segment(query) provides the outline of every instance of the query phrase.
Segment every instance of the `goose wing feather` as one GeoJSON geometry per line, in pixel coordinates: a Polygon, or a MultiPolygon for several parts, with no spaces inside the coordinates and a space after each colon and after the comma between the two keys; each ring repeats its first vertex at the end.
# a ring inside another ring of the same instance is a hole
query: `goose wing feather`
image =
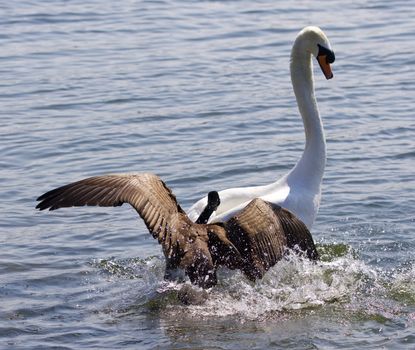
{"type": "Polygon", "coordinates": [[[144,173],[140,174],[117,174],[98,176],[87,178],[52,190],[37,198],[39,202],[36,208],[42,210],[46,209],[55,210],[63,207],[80,206],[101,206],[105,207],[114,206],[119,206],[126,202],[132,205],[144,221],[147,227],[154,237],[161,242],[166,240],[166,235],[174,223],[178,223],[177,215],[184,212],[178,204],[176,198],[171,191],[159,177],[153,174],[144,173]]]}
{"type": "Polygon", "coordinates": [[[227,237],[241,254],[242,258],[242,263],[241,270],[252,280],[262,278],[266,271],[284,257],[286,248],[294,248],[297,244],[301,250],[308,252],[316,258],[317,254],[310,232],[305,225],[289,211],[269,202],[256,198],[249,203],[241,212],[230,219],[225,224],[225,228],[227,233],[227,237]]]}
{"type": "Polygon", "coordinates": [[[306,254],[309,259],[314,260],[318,260],[318,254],[311,234],[306,225],[297,217],[290,211],[279,206],[271,203],[268,204],[272,207],[275,214],[278,218],[281,224],[282,228],[287,240],[287,247],[291,249],[298,250],[306,254]]]}

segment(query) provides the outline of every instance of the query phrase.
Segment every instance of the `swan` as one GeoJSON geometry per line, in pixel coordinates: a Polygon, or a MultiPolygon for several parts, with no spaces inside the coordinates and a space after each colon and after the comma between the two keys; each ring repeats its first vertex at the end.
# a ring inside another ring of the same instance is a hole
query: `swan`
{"type": "MultiPolygon", "coordinates": [[[[118,174],[95,176],[65,185],[47,192],[40,196],[36,208],[54,210],[65,207],[80,206],[101,206],[106,207],[119,206],[126,202],[133,207],[144,221],[150,233],[161,244],[166,260],[166,279],[174,269],[182,269],[189,278],[191,283],[203,288],[210,288],[217,283],[216,271],[219,266],[225,266],[231,269],[239,269],[252,281],[262,277],[269,268],[276,264],[287,252],[286,248],[291,248],[313,260],[317,259],[318,255],[311,235],[306,226],[289,211],[259,198],[253,200],[237,215],[224,222],[212,224],[205,224],[220,202],[217,192],[209,192],[208,197],[208,204],[196,223],[192,221],[181,208],[172,192],[158,176],[150,173],[135,174],[118,174]]],[[[182,295],[188,295],[185,290],[182,295]]]]}
{"type": "MultiPolygon", "coordinates": [[[[219,195],[221,202],[217,209],[211,216],[209,222],[213,223],[227,220],[236,214],[255,198],[259,198],[287,209],[294,213],[310,230],[315,219],[319,207],[321,195],[321,184],[326,161],[326,144],[322,122],[320,117],[314,92],[312,64],[312,56],[316,57],[325,78],[330,80],[333,76],[330,65],[336,59],[328,39],[320,28],[309,25],[299,32],[292,47],[290,64],[291,80],[299,111],[302,117],[305,131],[305,148],[301,157],[291,171],[276,181],[268,185],[238,188],[232,188],[219,191],[219,195]]],[[[207,205],[207,197],[204,197],[191,206],[187,214],[192,221],[196,220],[207,205]]]]}

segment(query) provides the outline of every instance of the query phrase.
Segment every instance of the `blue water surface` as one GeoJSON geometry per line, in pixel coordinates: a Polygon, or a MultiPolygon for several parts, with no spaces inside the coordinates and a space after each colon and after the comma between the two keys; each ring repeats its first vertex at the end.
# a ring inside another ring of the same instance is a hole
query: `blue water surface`
{"type": "Polygon", "coordinates": [[[415,230],[415,120],[414,116],[415,64],[415,8],[412,1],[268,1],[196,1],[172,0],[147,1],[9,1],[0,4],[0,252],[0,348],[10,349],[415,349],[415,230]],[[315,66],[316,93],[327,136],[328,157],[320,211],[312,232],[323,260],[315,265],[297,258],[280,262],[267,273],[264,279],[253,285],[237,272],[221,271],[218,286],[209,291],[209,301],[203,306],[181,306],[175,294],[180,285],[163,282],[164,260],[160,249],[132,208],[74,208],[51,213],[35,211],[35,198],[47,190],[88,176],[122,172],[154,172],[163,178],[186,208],[210,190],[270,183],[289,170],[300,156],[304,146],[304,133],[291,86],[289,74],[289,53],[296,34],[306,25],[319,25],[329,37],[336,54],[333,79],[328,82],[315,66]]]}

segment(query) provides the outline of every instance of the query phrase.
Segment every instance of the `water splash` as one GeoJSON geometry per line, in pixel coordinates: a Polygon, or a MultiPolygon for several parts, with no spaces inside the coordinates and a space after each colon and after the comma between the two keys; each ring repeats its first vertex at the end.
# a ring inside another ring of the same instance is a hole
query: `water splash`
{"type": "Polygon", "coordinates": [[[328,303],[340,302],[346,302],[350,300],[350,296],[356,293],[367,278],[373,278],[377,273],[358,260],[347,257],[337,259],[331,262],[320,262],[316,263],[294,256],[290,256],[269,270],[262,280],[252,283],[245,279],[240,273],[236,273],[226,279],[222,279],[222,283],[211,291],[209,300],[205,305],[191,308],[194,315],[211,316],[238,316],[248,319],[260,319],[276,313],[315,308],[328,303]]]}
{"type": "Polygon", "coordinates": [[[413,307],[415,306],[415,263],[409,262],[402,267],[392,272],[391,276],[387,285],[389,292],[390,297],[397,301],[413,307]]]}
{"type": "Polygon", "coordinates": [[[267,272],[263,279],[253,283],[245,278],[241,272],[221,269],[218,274],[218,285],[208,291],[208,300],[202,305],[182,305],[176,296],[184,283],[167,282],[163,281],[164,259],[160,257],[151,257],[147,259],[125,259],[121,260],[109,259],[95,261],[94,265],[111,280],[118,282],[124,280],[128,290],[122,299],[111,306],[121,316],[139,311],[146,313],[159,313],[175,317],[210,318],[231,317],[243,320],[261,320],[304,312],[313,312],[322,308],[333,306],[341,315],[350,319],[372,319],[383,322],[403,313],[407,314],[409,321],[411,309],[407,309],[407,305],[415,305],[415,289],[412,282],[415,276],[415,270],[412,264],[391,273],[369,265],[359,258],[357,252],[345,245],[327,244],[318,248],[322,257],[321,261],[313,262],[295,255],[291,255],[279,262],[267,272]],[[389,303],[391,298],[397,301],[397,305],[389,303]]]}

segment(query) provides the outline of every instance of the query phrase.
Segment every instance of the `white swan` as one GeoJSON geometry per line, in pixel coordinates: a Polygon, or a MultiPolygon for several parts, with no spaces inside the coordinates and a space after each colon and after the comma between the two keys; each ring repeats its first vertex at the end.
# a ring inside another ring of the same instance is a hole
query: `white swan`
{"type": "MultiPolygon", "coordinates": [[[[314,93],[312,63],[311,56],[316,57],[323,72],[327,79],[331,79],[333,75],[329,64],[334,62],[335,57],[328,39],[321,29],[317,27],[310,26],[303,29],[297,36],[292,48],[290,68],[292,84],[300,113],[302,117],[305,131],[305,149],[302,156],[290,172],[270,185],[226,189],[219,192],[221,203],[214,214],[210,218],[209,222],[225,221],[236,214],[254,198],[260,198],[288,209],[297,215],[306,225],[310,229],[315,219],[319,207],[321,194],[321,184],[326,161],[326,145],[323,127],[314,93]]],[[[193,221],[197,219],[207,204],[206,196],[195,203],[188,211],[189,218],[193,221]]]]}

